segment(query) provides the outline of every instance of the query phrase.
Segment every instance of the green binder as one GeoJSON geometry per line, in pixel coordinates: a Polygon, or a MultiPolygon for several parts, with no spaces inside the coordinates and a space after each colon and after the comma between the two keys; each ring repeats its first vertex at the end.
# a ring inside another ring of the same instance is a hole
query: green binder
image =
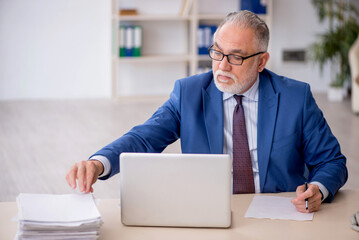
{"type": "Polygon", "coordinates": [[[140,26],[134,26],[134,43],[133,48],[134,46],[133,52],[133,56],[136,57],[137,57],[141,56],[142,46],[142,27],[140,26]]]}
{"type": "Polygon", "coordinates": [[[119,37],[119,57],[124,57],[125,55],[125,28],[124,26],[120,26],[119,37]]]}

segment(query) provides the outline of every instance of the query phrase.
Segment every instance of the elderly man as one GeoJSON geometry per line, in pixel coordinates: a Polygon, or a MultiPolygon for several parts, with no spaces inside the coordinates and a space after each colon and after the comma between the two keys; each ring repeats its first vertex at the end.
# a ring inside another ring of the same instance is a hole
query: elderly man
{"type": "Polygon", "coordinates": [[[269,31],[266,24],[252,12],[242,11],[229,14],[219,26],[214,36],[214,42],[209,51],[209,56],[213,59],[212,66],[213,70],[206,73],[178,80],[168,100],[144,124],[137,126],[121,137],[97,152],[87,161],[78,162],[71,168],[67,175],[68,184],[75,189],[77,179],[80,190],[86,192],[93,191],[92,185],[98,178],[105,179],[119,172],[119,155],[123,152],[161,152],[168,145],[181,138],[182,153],[197,153],[230,154],[233,159],[233,193],[247,193],[297,191],[297,197],[291,201],[300,212],[317,212],[323,200],[331,201],[338,190],[347,180],[346,158],[341,153],[339,144],[330,129],[320,110],[314,100],[308,84],[277,75],[264,68],[270,56],[267,50],[269,39],[269,31]],[[308,199],[308,210],[305,206],[305,199],[308,199]],[[303,184],[309,182],[307,191],[303,184]]]}

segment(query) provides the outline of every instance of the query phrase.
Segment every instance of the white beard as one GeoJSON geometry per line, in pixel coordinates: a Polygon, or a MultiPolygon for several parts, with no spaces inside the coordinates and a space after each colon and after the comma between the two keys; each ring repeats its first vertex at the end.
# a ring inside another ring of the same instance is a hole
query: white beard
{"type": "Polygon", "coordinates": [[[254,79],[254,81],[248,81],[249,77],[245,75],[245,81],[241,82],[239,82],[237,77],[231,73],[220,70],[217,70],[214,75],[214,79],[216,87],[222,92],[224,92],[232,94],[237,94],[242,93],[245,91],[243,90],[248,90],[251,85],[252,85],[256,79],[254,79]],[[231,78],[234,84],[228,85],[225,84],[229,81],[226,81],[218,79],[218,75],[222,75],[231,78]]]}

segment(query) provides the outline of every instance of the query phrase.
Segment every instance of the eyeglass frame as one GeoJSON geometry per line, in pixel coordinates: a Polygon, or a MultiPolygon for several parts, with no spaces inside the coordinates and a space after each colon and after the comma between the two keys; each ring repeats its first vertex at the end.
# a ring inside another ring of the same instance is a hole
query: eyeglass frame
{"type": "Polygon", "coordinates": [[[223,57],[227,57],[228,64],[229,63],[233,65],[241,66],[246,59],[253,57],[257,55],[265,53],[267,51],[264,51],[258,52],[249,56],[244,57],[236,54],[224,54],[223,52],[213,49],[213,46],[215,45],[212,45],[208,48],[209,56],[212,60],[219,61],[221,61],[225,58],[223,57]],[[230,62],[229,56],[236,56],[241,58],[242,60],[243,61],[239,64],[235,64],[230,62]],[[215,59],[211,57],[211,51],[214,51],[222,54],[222,58],[220,59],[215,59]]]}

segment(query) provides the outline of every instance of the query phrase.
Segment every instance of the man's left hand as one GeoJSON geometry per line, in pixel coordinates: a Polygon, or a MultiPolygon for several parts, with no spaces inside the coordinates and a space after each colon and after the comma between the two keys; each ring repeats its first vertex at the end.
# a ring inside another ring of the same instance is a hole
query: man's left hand
{"type": "Polygon", "coordinates": [[[313,184],[308,184],[308,188],[305,192],[305,185],[298,186],[296,192],[297,198],[292,199],[291,201],[298,211],[301,212],[305,213],[314,212],[318,211],[322,202],[321,199],[322,199],[322,195],[320,191],[318,186],[313,184]],[[308,209],[306,210],[305,198],[306,199],[308,199],[308,209]]]}

